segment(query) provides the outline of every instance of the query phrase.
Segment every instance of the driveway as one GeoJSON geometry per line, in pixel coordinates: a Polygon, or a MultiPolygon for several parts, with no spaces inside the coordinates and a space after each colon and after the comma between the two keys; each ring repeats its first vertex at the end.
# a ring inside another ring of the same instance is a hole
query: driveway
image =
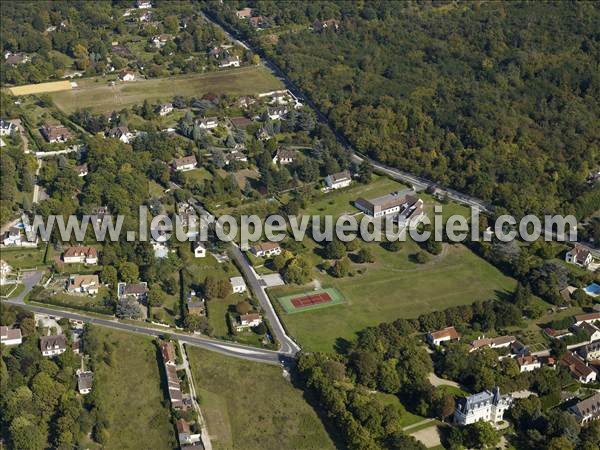
{"type": "Polygon", "coordinates": [[[438,426],[433,426],[418,431],[410,435],[422,443],[425,447],[430,448],[441,446],[440,432],[438,426]]]}

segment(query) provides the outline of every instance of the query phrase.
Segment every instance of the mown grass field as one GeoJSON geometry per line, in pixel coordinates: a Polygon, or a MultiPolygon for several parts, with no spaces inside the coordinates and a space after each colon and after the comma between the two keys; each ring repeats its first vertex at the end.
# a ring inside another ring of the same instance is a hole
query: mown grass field
{"type": "Polygon", "coordinates": [[[313,408],[304,400],[302,391],[296,388],[284,378],[280,367],[257,363],[229,357],[197,348],[188,347],[189,358],[200,403],[212,440],[213,450],[246,450],[313,449],[325,450],[335,448],[313,408]]]}
{"type": "Polygon", "coordinates": [[[128,333],[97,327],[94,330],[104,343],[109,343],[113,347],[111,366],[101,362],[94,373],[94,385],[101,403],[106,410],[110,424],[108,428],[108,440],[104,448],[109,449],[170,449],[178,447],[174,429],[170,421],[170,414],[162,387],[156,348],[151,339],[128,333]]]}
{"type": "MultiPolygon", "coordinates": [[[[448,246],[442,255],[432,257],[427,264],[415,264],[411,256],[419,250],[417,244],[408,240],[399,252],[390,252],[377,243],[368,244],[375,256],[375,264],[351,264],[354,275],[339,279],[333,277],[322,271],[315,270],[315,276],[324,286],[337,288],[346,298],[344,304],[297,314],[287,314],[282,311],[280,315],[289,331],[306,351],[331,351],[339,337],[348,340],[354,339],[356,332],[366,327],[401,318],[414,318],[421,314],[454,306],[492,298],[500,292],[513,291],[517,281],[506,276],[462,245],[448,246]],[[361,275],[359,269],[365,270],[361,275]]],[[[306,291],[307,287],[286,286],[271,289],[269,294],[275,297],[306,291]]],[[[307,256],[316,267],[319,256],[314,255],[314,251],[320,251],[314,243],[307,251],[307,256]]]]}
{"type": "Polygon", "coordinates": [[[65,113],[70,113],[79,108],[89,108],[95,112],[107,113],[137,104],[141,104],[147,98],[150,102],[171,100],[176,94],[187,97],[200,97],[207,93],[238,95],[250,95],[282,88],[282,83],[261,65],[203,74],[198,74],[146,80],[141,79],[130,82],[118,82],[113,86],[109,86],[106,79],[87,79],[78,81],[78,88],[70,91],[58,92],[50,94],[57,107],[65,113]]]}
{"type": "Polygon", "coordinates": [[[61,91],[67,91],[71,89],[71,82],[67,80],[50,82],[49,82],[19,86],[9,88],[10,93],[15,96],[35,94],[49,93],[61,91]]]}

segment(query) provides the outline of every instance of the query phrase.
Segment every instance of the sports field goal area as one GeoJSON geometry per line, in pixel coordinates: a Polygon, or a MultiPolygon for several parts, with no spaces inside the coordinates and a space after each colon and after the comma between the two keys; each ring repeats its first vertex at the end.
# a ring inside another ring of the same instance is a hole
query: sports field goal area
{"type": "Polygon", "coordinates": [[[290,314],[333,306],[339,304],[344,303],[344,298],[340,292],[334,288],[325,288],[316,290],[309,291],[278,297],[276,298],[281,305],[286,313],[290,314]]]}

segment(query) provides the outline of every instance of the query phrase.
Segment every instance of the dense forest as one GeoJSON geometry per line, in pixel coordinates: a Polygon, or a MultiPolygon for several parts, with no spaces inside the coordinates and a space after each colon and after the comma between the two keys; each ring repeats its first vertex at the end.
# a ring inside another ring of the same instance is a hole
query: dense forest
{"type": "Polygon", "coordinates": [[[297,2],[292,10],[286,1],[276,2],[231,2],[219,7],[219,15],[271,56],[328,116],[336,128],[348,137],[357,150],[390,165],[402,168],[490,201],[518,215],[529,213],[574,213],[583,218],[600,207],[600,189],[587,181],[591,171],[598,171],[600,134],[600,7],[592,2],[435,2],[431,3],[375,2],[297,2]],[[235,18],[235,7],[254,6],[254,14],[268,16],[277,27],[258,31],[235,18]],[[316,32],[310,29],[315,19],[336,19],[340,28],[316,32]],[[277,32],[277,39],[267,38],[270,32],[277,32]]]}

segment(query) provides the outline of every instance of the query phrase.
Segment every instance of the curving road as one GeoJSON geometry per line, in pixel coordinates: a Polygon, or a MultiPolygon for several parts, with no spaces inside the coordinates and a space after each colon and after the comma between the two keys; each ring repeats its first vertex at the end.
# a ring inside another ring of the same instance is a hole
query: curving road
{"type": "Polygon", "coordinates": [[[185,333],[168,328],[160,329],[145,326],[144,323],[134,324],[122,322],[117,319],[101,318],[85,314],[86,313],[69,311],[59,308],[50,308],[23,302],[25,297],[40,280],[43,272],[28,272],[22,277],[25,288],[16,298],[2,300],[2,303],[15,305],[37,313],[66,318],[109,328],[156,337],[168,334],[186,344],[199,347],[233,357],[264,363],[289,365],[293,363],[293,354],[286,352],[267,350],[219,340],[213,338],[185,333]]]}

